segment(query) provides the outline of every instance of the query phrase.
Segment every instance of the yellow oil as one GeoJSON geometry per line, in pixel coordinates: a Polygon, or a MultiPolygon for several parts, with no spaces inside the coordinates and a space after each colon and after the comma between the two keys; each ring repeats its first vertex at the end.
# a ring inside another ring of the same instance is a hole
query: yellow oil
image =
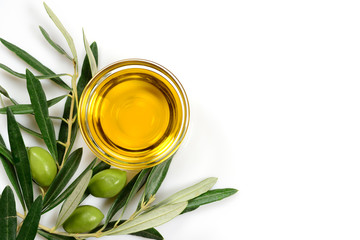
{"type": "Polygon", "coordinates": [[[182,115],[180,99],[173,86],[160,75],[150,70],[133,68],[124,70],[114,73],[103,80],[92,95],[87,110],[87,120],[90,133],[94,141],[100,149],[104,151],[106,155],[126,157],[131,158],[133,162],[144,162],[159,155],[167,149],[176,140],[175,138],[179,133],[181,126],[182,115]]]}

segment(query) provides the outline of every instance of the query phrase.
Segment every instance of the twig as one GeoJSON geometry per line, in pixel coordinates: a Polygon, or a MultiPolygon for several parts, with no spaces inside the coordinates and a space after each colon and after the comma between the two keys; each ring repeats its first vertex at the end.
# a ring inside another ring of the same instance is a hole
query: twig
{"type": "MultiPolygon", "coordinates": [[[[39,223],[38,227],[43,230],[49,233],[52,233],[58,235],[72,237],[79,239],[91,237],[97,237],[97,238],[102,236],[104,234],[102,233],[96,233],[78,234],[74,234],[63,232],[56,231],[40,224],[39,223]]],[[[17,211],[17,216],[23,219],[25,219],[26,216],[18,212],[17,211]]]]}
{"type": "Polygon", "coordinates": [[[62,162],[59,168],[61,169],[66,159],[67,153],[71,144],[72,125],[75,121],[77,115],[73,115],[74,111],[74,108],[77,108],[78,104],[78,98],[76,82],[77,78],[78,78],[77,61],[73,60],[74,66],[74,73],[72,76],[71,82],[72,86],[71,96],[71,101],[69,117],[68,120],[64,119],[68,126],[68,133],[67,140],[65,144],[60,144],[65,147],[64,155],[62,161],[62,162]]]}

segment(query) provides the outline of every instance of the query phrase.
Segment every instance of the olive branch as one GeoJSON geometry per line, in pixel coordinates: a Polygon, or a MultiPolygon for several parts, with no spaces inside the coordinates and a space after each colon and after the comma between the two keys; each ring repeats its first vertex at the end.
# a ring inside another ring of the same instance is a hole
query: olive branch
{"type": "Polygon", "coordinates": [[[0,42],[7,48],[41,75],[35,75],[28,69],[22,74],[1,63],[0,68],[12,75],[26,80],[27,90],[30,97],[30,104],[20,104],[0,85],[0,101],[3,106],[0,110],[0,114],[6,114],[10,150],[6,145],[0,134],[0,159],[12,187],[8,186],[3,190],[0,199],[0,234],[4,240],[32,240],[38,234],[48,239],[70,240],[119,234],[129,234],[154,239],[163,239],[162,235],[154,228],[168,221],[181,214],[192,211],[203,205],[223,199],[237,193],[236,189],[228,188],[211,190],[218,179],[208,178],[192,186],[182,190],[161,201],[156,204],[156,195],[168,172],[173,157],[154,167],[142,170],[127,183],[114,200],[102,224],[89,232],[85,233],[69,233],[58,230],[89,194],[87,187],[92,177],[98,173],[110,168],[106,163],[99,161],[95,158],[73,181],[68,187],[67,185],[74,176],[82,157],[82,148],[72,151],[78,130],[77,111],[79,99],[86,84],[97,72],[98,51],[96,42],[89,45],[83,29],[83,40],[86,53],[80,72],[80,66],[73,39],[53,11],[44,3],[45,10],[66,41],[71,54],[67,53],[60,45],[53,41],[44,28],[40,26],[40,31],[49,44],[73,64],[73,74],[65,73],[57,74],[23,49],[1,38],[0,42]],[[39,187],[41,194],[34,199],[33,184],[29,163],[27,148],[23,139],[21,130],[43,141],[51,155],[55,159],[58,171],[53,181],[49,187],[39,187]],[[54,82],[67,93],[47,101],[46,94],[39,79],[47,79],[54,82]],[[52,228],[39,224],[41,215],[52,210],[62,204],[56,223],[52,228]],[[38,128],[40,132],[19,123],[16,119],[17,114],[26,114],[34,117],[38,128]],[[128,219],[122,219],[129,203],[140,193],[141,197],[137,207],[128,219]],[[49,108],[66,99],[62,116],[49,116],[49,108]],[[23,210],[23,214],[16,210],[14,192],[19,200],[23,210]],[[54,121],[60,120],[59,133],[55,134],[54,121]],[[70,86],[61,78],[70,77],[70,86]],[[115,215],[121,211],[120,217],[113,221],[115,215]],[[5,105],[4,97],[10,101],[10,105],[5,105]],[[17,218],[22,220],[18,225],[17,218]]]}

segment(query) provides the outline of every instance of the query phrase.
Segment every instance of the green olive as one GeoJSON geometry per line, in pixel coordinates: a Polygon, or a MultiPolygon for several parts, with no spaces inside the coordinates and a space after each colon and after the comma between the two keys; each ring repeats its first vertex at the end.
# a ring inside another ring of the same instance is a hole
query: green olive
{"type": "Polygon", "coordinates": [[[81,233],[88,232],[92,230],[97,227],[104,217],[103,213],[97,208],[89,205],[82,205],[84,206],[77,207],[75,210],[65,222],[64,221],[63,227],[66,232],[71,233],[81,233]]]}
{"type": "Polygon", "coordinates": [[[126,172],[119,169],[107,169],[100,172],[93,176],[89,183],[88,188],[91,194],[96,197],[106,198],[110,198],[115,196],[122,190],[125,185],[126,181],[126,172]]]}
{"type": "Polygon", "coordinates": [[[48,151],[40,147],[32,147],[28,149],[28,153],[30,165],[31,172],[33,180],[39,185],[43,187],[47,187],[51,184],[55,177],[57,173],[57,167],[55,161],[48,151]]]}

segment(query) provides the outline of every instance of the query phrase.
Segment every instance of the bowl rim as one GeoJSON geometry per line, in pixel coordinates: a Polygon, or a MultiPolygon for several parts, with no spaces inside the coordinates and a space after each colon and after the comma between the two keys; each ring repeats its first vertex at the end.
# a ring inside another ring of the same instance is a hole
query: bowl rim
{"type": "Polygon", "coordinates": [[[139,58],[129,58],[116,61],[107,65],[97,72],[89,81],[84,88],[79,100],[78,113],[78,122],[80,131],[83,139],[92,152],[101,160],[111,165],[122,169],[133,170],[137,170],[152,167],[164,161],[174,155],[185,138],[189,126],[190,118],[190,107],[188,98],[184,88],[180,82],[172,72],[163,66],[153,61],[139,58]],[[181,120],[179,133],[176,135],[175,140],[170,146],[165,148],[160,154],[158,154],[153,158],[148,161],[142,161],[134,157],[126,157],[119,159],[112,156],[98,146],[96,142],[92,137],[87,124],[87,106],[92,94],[98,85],[108,77],[114,73],[123,70],[124,65],[128,69],[134,68],[134,66],[144,66],[148,69],[157,73],[159,72],[166,76],[163,78],[170,83],[176,91],[181,103],[182,118],[181,120]]]}

